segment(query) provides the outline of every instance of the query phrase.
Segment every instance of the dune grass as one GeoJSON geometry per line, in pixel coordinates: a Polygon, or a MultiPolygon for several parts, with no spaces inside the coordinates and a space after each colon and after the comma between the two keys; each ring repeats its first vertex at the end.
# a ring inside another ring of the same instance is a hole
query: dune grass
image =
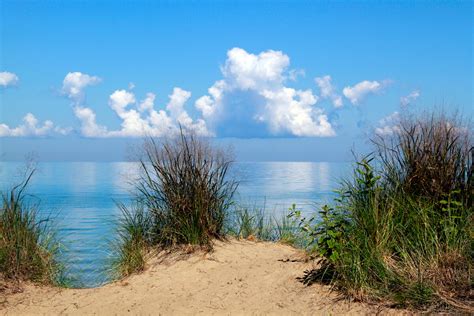
{"type": "Polygon", "coordinates": [[[472,297],[473,229],[473,154],[471,128],[465,128],[457,118],[440,114],[406,119],[401,122],[399,131],[390,137],[378,137],[375,141],[375,152],[357,162],[352,176],[344,182],[333,205],[324,207],[316,220],[303,223],[312,240],[309,250],[319,254],[320,268],[307,272],[302,279],[305,283],[322,282],[331,284],[355,299],[388,301],[400,306],[423,308],[451,307],[473,313],[472,297]]]}
{"type": "Polygon", "coordinates": [[[151,218],[142,203],[136,203],[129,207],[122,203],[117,203],[120,209],[122,214],[117,226],[117,239],[112,243],[113,253],[119,255],[112,260],[112,274],[114,278],[118,278],[141,272],[145,268],[146,258],[152,244],[150,237],[151,225],[151,218]]]}
{"type": "Polygon", "coordinates": [[[2,202],[0,210],[0,274],[4,282],[26,280],[37,282],[55,284],[66,285],[66,281],[61,274],[62,268],[57,260],[57,255],[60,249],[53,230],[48,219],[38,218],[38,206],[27,202],[25,199],[25,191],[30,180],[34,173],[34,169],[28,172],[25,180],[20,184],[14,187],[8,192],[2,194],[2,202]]]}
{"type": "Polygon", "coordinates": [[[160,250],[173,248],[177,246],[190,245],[211,249],[213,240],[226,238],[224,228],[227,213],[233,202],[233,196],[238,184],[228,173],[232,165],[232,160],[228,152],[214,147],[206,139],[198,137],[192,133],[181,130],[178,136],[159,140],[150,138],[145,141],[143,147],[143,156],[140,161],[141,172],[140,177],[134,184],[137,192],[133,207],[118,205],[122,211],[122,218],[119,224],[119,239],[116,245],[119,259],[115,264],[124,276],[144,268],[146,252],[151,249],[160,250]]]}
{"type": "Polygon", "coordinates": [[[300,233],[299,224],[294,214],[300,212],[294,204],[285,212],[275,216],[276,211],[270,212],[264,206],[260,207],[256,205],[249,206],[242,204],[236,204],[229,212],[226,225],[227,229],[227,235],[240,239],[281,242],[298,247],[305,247],[307,241],[304,234],[300,233]]]}
{"type": "Polygon", "coordinates": [[[153,139],[148,139],[144,145],[145,157],[140,163],[142,172],[141,178],[137,184],[139,202],[143,203],[151,218],[150,234],[152,242],[162,246],[170,246],[184,244],[211,246],[212,240],[222,238],[226,212],[232,204],[232,199],[238,183],[228,176],[228,171],[232,164],[232,160],[225,151],[214,147],[206,140],[181,130],[179,136],[158,142],[153,139]]]}

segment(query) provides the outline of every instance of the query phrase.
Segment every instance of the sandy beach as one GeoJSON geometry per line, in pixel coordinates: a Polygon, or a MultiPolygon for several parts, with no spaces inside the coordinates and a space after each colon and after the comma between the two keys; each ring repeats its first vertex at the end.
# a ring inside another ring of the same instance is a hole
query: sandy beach
{"type": "Polygon", "coordinates": [[[151,259],[144,273],[94,289],[64,289],[26,285],[22,293],[7,295],[0,306],[0,315],[55,315],[59,314],[72,315],[119,315],[123,314],[154,315],[188,315],[192,314],[213,315],[285,315],[374,314],[379,312],[392,314],[403,312],[398,310],[381,309],[375,306],[347,301],[330,292],[328,287],[320,285],[305,286],[296,279],[306,269],[311,267],[312,263],[305,262],[303,253],[289,246],[276,243],[244,241],[217,242],[212,253],[174,254],[151,259]]]}

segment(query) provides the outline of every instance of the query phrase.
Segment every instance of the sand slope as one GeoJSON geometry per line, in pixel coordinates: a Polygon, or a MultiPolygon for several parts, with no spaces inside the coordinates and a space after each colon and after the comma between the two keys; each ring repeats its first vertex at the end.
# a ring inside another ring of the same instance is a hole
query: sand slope
{"type": "MultiPolygon", "coordinates": [[[[283,262],[289,259],[301,259],[303,254],[291,247],[279,244],[245,241],[217,242],[214,252],[206,254],[200,253],[191,255],[186,258],[169,257],[153,260],[144,273],[95,289],[63,289],[29,286],[21,293],[7,296],[6,301],[0,307],[0,314],[9,315],[34,314],[55,315],[53,314],[102,315],[131,314],[150,315],[186,315],[191,314],[216,315],[251,315],[272,314],[287,315],[332,314],[374,314],[381,311],[374,307],[358,303],[336,300],[336,294],[328,292],[328,288],[318,285],[306,287],[295,279],[312,264],[301,262],[283,262]]],[[[384,310],[384,312],[392,313],[397,311],[384,310]]]]}

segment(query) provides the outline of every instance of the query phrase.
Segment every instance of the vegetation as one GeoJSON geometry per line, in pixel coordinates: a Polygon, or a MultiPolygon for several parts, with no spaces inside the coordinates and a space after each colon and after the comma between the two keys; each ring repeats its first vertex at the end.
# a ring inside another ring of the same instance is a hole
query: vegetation
{"type": "Polygon", "coordinates": [[[48,283],[55,283],[62,282],[60,266],[56,260],[56,255],[59,250],[58,244],[55,240],[53,231],[49,225],[48,219],[39,219],[37,215],[38,207],[25,201],[25,190],[30,180],[34,173],[34,170],[28,172],[26,180],[11,189],[9,193],[2,194],[2,204],[0,210],[0,279],[7,281],[29,280],[37,282],[48,283]]]}
{"type": "Polygon", "coordinates": [[[344,182],[334,205],[321,208],[319,220],[302,220],[300,227],[311,237],[308,249],[319,254],[320,268],[307,272],[302,279],[306,284],[317,281],[332,284],[355,299],[385,299],[402,306],[435,307],[441,304],[473,312],[472,306],[468,302],[472,290],[473,234],[473,164],[472,129],[464,128],[461,119],[441,114],[402,120],[397,132],[391,136],[378,137],[374,140],[375,151],[357,162],[352,177],[344,182]]]}
{"type": "Polygon", "coordinates": [[[118,239],[113,243],[114,253],[118,253],[118,257],[113,259],[112,268],[112,274],[119,277],[126,276],[143,271],[146,261],[146,257],[152,245],[152,241],[150,237],[151,227],[151,218],[148,212],[144,209],[143,204],[136,203],[130,208],[121,203],[117,204],[123,214],[119,221],[117,230],[118,239]]]}
{"type": "Polygon", "coordinates": [[[144,264],[144,255],[143,246],[163,249],[181,245],[194,245],[211,249],[213,239],[223,239],[225,235],[224,227],[227,213],[232,203],[232,199],[238,183],[227,175],[232,161],[227,153],[213,147],[206,140],[181,130],[180,134],[173,138],[158,141],[151,138],[144,142],[144,155],[140,162],[141,174],[136,186],[138,192],[136,202],[138,206],[131,210],[123,205],[120,206],[124,215],[121,223],[119,248],[120,258],[118,265],[125,274],[142,269],[144,264]]]}
{"type": "Polygon", "coordinates": [[[307,240],[303,234],[298,230],[299,224],[295,218],[295,214],[300,214],[301,211],[297,209],[294,203],[287,213],[284,213],[277,217],[267,213],[265,207],[258,207],[256,206],[250,207],[242,205],[237,205],[229,211],[227,226],[227,234],[235,237],[241,239],[268,241],[276,241],[299,247],[305,247],[307,240]]]}
{"type": "Polygon", "coordinates": [[[373,139],[375,149],[373,153],[358,160],[351,177],[344,181],[333,204],[324,206],[315,218],[305,219],[294,205],[288,214],[279,219],[266,215],[265,208],[237,206],[231,201],[238,184],[227,175],[231,162],[226,155],[193,135],[181,133],[179,137],[158,143],[150,138],[145,144],[145,157],[141,162],[142,174],[137,184],[138,194],[135,205],[130,209],[121,204],[123,217],[120,227],[120,244],[118,265],[123,276],[143,269],[149,249],[163,249],[179,245],[195,245],[212,248],[212,240],[232,235],[238,238],[280,241],[305,248],[319,256],[319,268],[306,272],[302,279],[304,283],[321,282],[332,284],[354,299],[390,301],[399,306],[426,307],[449,306],[470,311],[469,299],[473,282],[472,276],[473,248],[473,155],[472,130],[455,116],[449,117],[441,114],[402,120],[395,133],[389,136],[378,136],[373,139]]]}

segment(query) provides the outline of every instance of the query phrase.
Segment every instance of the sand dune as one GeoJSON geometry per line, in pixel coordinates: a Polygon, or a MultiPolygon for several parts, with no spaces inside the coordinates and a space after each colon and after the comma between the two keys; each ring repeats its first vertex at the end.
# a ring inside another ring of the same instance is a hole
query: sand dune
{"type": "MultiPolygon", "coordinates": [[[[151,260],[145,272],[99,288],[91,289],[62,289],[27,285],[22,293],[7,296],[0,308],[0,314],[9,315],[35,314],[52,315],[56,314],[95,315],[137,314],[142,315],[187,315],[192,314],[215,315],[252,315],[273,314],[278,315],[351,314],[373,314],[381,311],[377,307],[338,299],[336,293],[330,293],[328,288],[320,285],[305,286],[295,279],[312,264],[299,259],[304,258],[301,252],[289,246],[274,243],[243,241],[217,242],[213,253],[195,253],[191,255],[177,254],[151,260]]],[[[397,313],[402,311],[381,310],[386,313],[397,313]]]]}

